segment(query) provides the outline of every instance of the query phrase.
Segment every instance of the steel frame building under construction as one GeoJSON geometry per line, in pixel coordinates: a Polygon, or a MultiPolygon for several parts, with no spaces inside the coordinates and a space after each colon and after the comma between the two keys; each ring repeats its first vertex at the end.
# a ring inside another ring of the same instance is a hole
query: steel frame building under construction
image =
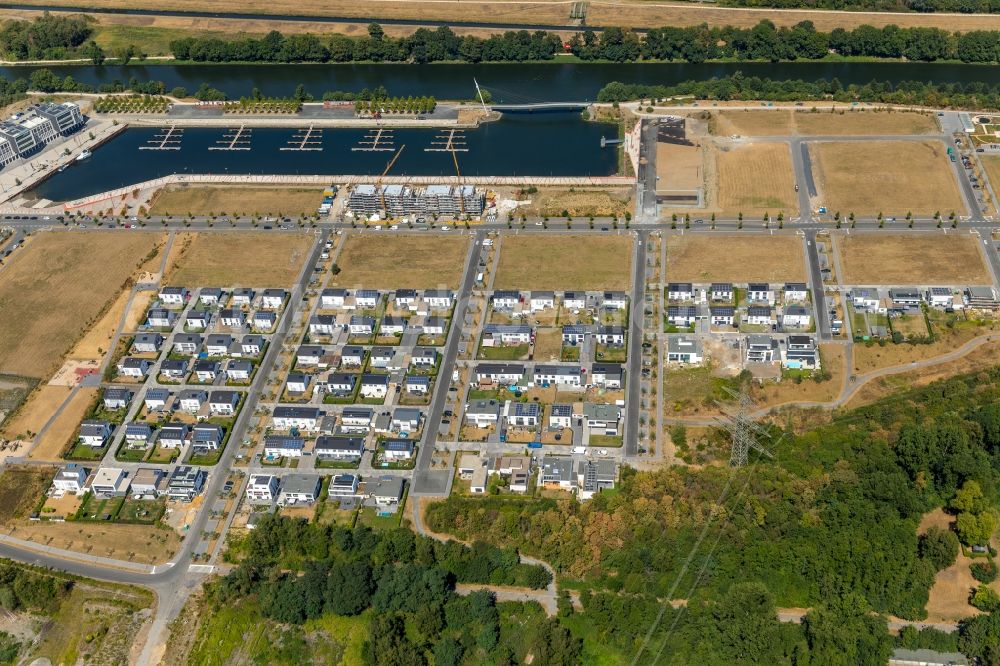
{"type": "Polygon", "coordinates": [[[356,214],[370,215],[384,211],[389,217],[399,217],[412,214],[419,215],[457,215],[466,214],[472,216],[481,215],[485,208],[485,194],[471,185],[430,185],[424,188],[415,189],[406,185],[396,184],[383,185],[363,184],[354,187],[350,193],[346,207],[350,211],[356,214]]]}

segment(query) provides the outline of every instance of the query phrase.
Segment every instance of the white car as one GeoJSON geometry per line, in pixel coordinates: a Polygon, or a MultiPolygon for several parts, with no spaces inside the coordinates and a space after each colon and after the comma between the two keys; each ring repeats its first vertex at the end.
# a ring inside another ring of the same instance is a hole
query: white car
{"type": "Polygon", "coordinates": [[[442,225],[440,229],[443,231],[446,231],[450,229],[450,227],[446,225],[442,225]]]}
{"type": "Polygon", "coordinates": [[[604,456],[608,455],[608,451],[604,449],[602,449],[598,451],[598,454],[604,456]]]}
{"type": "Polygon", "coordinates": [[[393,225],[389,228],[392,230],[398,230],[399,226],[397,225],[393,225]]]}

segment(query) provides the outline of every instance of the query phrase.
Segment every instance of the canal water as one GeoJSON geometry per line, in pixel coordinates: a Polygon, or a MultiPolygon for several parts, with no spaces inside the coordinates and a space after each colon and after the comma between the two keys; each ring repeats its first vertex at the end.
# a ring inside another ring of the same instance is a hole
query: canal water
{"type": "MultiPolygon", "coordinates": [[[[131,128],[94,151],[92,157],[48,178],[32,191],[38,197],[58,201],[70,200],[175,173],[227,174],[379,175],[395,153],[352,151],[369,131],[361,129],[323,129],[321,151],[286,151],[297,130],[290,128],[253,128],[250,133],[250,151],[208,150],[224,141],[225,128],[184,128],[177,150],[143,150],[162,130],[153,127],[131,128]]],[[[507,114],[501,119],[461,133],[467,152],[455,152],[462,176],[611,176],[617,171],[617,149],[600,147],[601,136],[617,137],[616,125],[583,121],[578,113],[507,114]]],[[[449,131],[436,129],[394,129],[392,146],[397,150],[405,145],[389,175],[428,176],[456,176],[452,153],[424,151],[449,131]]]]}
{"type": "MultiPolygon", "coordinates": [[[[254,86],[267,96],[289,96],[300,83],[317,98],[327,91],[356,91],[384,86],[391,95],[410,96],[432,95],[439,99],[471,99],[475,96],[474,77],[498,102],[511,103],[550,101],[592,101],[603,86],[610,81],[666,85],[734,74],[782,79],[825,80],[837,78],[844,84],[862,84],[875,80],[896,83],[904,81],[1000,83],[1000,67],[989,65],[841,62],[751,63],[656,63],[604,64],[575,63],[507,64],[438,64],[420,65],[398,64],[347,64],[159,65],[49,66],[59,77],[73,76],[76,80],[94,85],[119,81],[126,83],[131,79],[164,81],[168,90],[179,85],[193,92],[205,82],[233,97],[250,94],[254,86]]],[[[0,66],[0,73],[8,78],[27,77],[34,68],[26,66],[0,66]]]]}

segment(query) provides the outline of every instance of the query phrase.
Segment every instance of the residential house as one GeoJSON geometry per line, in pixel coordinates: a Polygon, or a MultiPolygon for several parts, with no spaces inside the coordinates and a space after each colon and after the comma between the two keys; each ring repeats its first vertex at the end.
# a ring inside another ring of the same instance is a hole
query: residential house
{"type": "Polygon", "coordinates": [[[286,389],[290,395],[300,395],[306,393],[309,387],[310,380],[310,376],[303,373],[289,373],[286,382],[286,389]]]}
{"type": "Polygon", "coordinates": [[[226,356],[234,342],[234,338],[230,335],[226,334],[213,334],[206,337],[205,352],[210,356],[226,356]]]}
{"type": "Polygon", "coordinates": [[[541,483],[545,486],[554,486],[562,489],[569,490],[573,489],[576,484],[576,478],[575,467],[573,459],[568,457],[547,456],[543,458],[541,468],[541,483]]]}
{"type": "Polygon", "coordinates": [[[167,404],[170,399],[170,393],[167,389],[151,388],[146,391],[144,398],[144,406],[147,412],[156,412],[163,411],[167,408],[167,404]]]}
{"type": "Polygon", "coordinates": [[[386,439],[381,444],[381,460],[387,462],[396,462],[413,459],[415,450],[414,441],[406,439],[386,439]]]}
{"type": "Polygon", "coordinates": [[[419,367],[431,368],[436,365],[438,358],[438,353],[436,349],[429,347],[415,347],[411,355],[410,360],[411,365],[419,367]]]}
{"type": "Polygon", "coordinates": [[[115,411],[126,408],[131,400],[132,396],[132,392],[127,389],[119,387],[110,387],[104,390],[103,397],[103,405],[105,410],[115,411]]]}
{"type": "Polygon", "coordinates": [[[996,310],[1000,301],[995,288],[987,286],[969,286],[966,290],[966,294],[969,307],[974,309],[991,310],[996,310]]]}
{"type": "Polygon", "coordinates": [[[534,428],[538,427],[541,414],[540,404],[534,402],[526,403],[510,401],[506,401],[504,408],[504,416],[510,426],[519,427],[534,428]]]}
{"type": "Polygon", "coordinates": [[[877,289],[871,288],[856,288],[851,291],[850,296],[852,300],[853,307],[857,310],[871,311],[875,311],[879,308],[880,300],[877,289]]]}
{"type": "Polygon", "coordinates": [[[226,368],[226,375],[227,381],[244,383],[249,382],[253,371],[253,363],[247,360],[236,359],[232,359],[228,361],[226,368]]]}
{"type": "Polygon", "coordinates": [[[205,287],[200,290],[199,295],[199,303],[202,305],[212,307],[217,307],[220,305],[223,293],[222,288],[212,287],[205,287]]]}
{"type": "Polygon", "coordinates": [[[587,304],[587,300],[586,293],[582,292],[568,291],[563,294],[562,306],[567,309],[572,310],[582,310],[586,308],[587,304]]]}
{"type": "Polygon", "coordinates": [[[769,363],[777,360],[777,343],[773,338],[767,335],[751,335],[747,337],[746,346],[746,363],[769,363]]]}
{"type": "Polygon", "coordinates": [[[435,309],[450,309],[454,303],[454,294],[449,290],[426,290],[423,297],[429,307],[435,309]]]}
{"type": "Polygon", "coordinates": [[[371,336],[374,332],[376,323],[373,317],[361,315],[353,315],[349,321],[349,331],[352,336],[371,336]]]}
{"type": "Polygon", "coordinates": [[[364,348],[360,346],[349,345],[344,347],[341,352],[341,365],[344,367],[361,367],[364,361],[365,353],[364,348]]]}
{"type": "Polygon", "coordinates": [[[594,337],[599,344],[614,346],[623,346],[625,343],[625,327],[617,325],[603,325],[598,327],[594,337]]]}
{"type": "Polygon", "coordinates": [[[951,289],[947,287],[931,287],[928,291],[927,296],[927,300],[932,307],[943,308],[948,308],[953,306],[953,294],[951,289]]]}
{"type": "Polygon", "coordinates": [[[624,384],[624,370],[622,364],[608,363],[593,363],[590,378],[593,384],[597,386],[601,386],[608,389],[620,389],[624,384]]]}
{"type": "Polygon", "coordinates": [[[341,397],[347,396],[353,393],[358,377],[356,374],[337,372],[332,372],[327,374],[325,378],[318,381],[314,387],[314,393],[322,392],[341,397]]]}
{"type": "Polygon", "coordinates": [[[530,343],[532,336],[532,330],[529,325],[519,324],[488,324],[483,328],[482,346],[487,347],[506,345],[514,346],[519,345],[524,345],[530,343]]]}
{"type": "Polygon", "coordinates": [[[577,468],[577,482],[579,490],[579,499],[584,500],[592,498],[594,494],[606,489],[614,488],[617,477],[617,466],[614,460],[608,459],[580,461],[577,468]]]}
{"type": "Polygon", "coordinates": [[[670,325],[681,328],[688,328],[693,326],[697,320],[698,312],[696,306],[667,306],[667,321],[670,325]]]}
{"type": "Polygon", "coordinates": [[[119,360],[117,367],[118,374],[123,377],[128,377],[140,379],[146,376],[152,364],[150,360],[141,358],[128,356],[119,360]]]}
{"type": "Polygon", "coordinates": [[[297,351],[296,356],[296,367],[318,367],[320,363],[320,359],[323,357],[324,353],[323,347],[316,345],[301,345],[297,351]]]}
{"type": "Polygon", "coordinates": [[[586,403],[583,408],[585,423],[591,433],[605,435],[617,435],[622,414],[619,406],[610,404],[596,403],[586,403]]]}
{"type": "Polygon", "coordinates": [[[260,331],[271,331],[275,326],[277,322],[277,314],[272,311],[256,311],[253,316],[253,321],[252,325],[253,329],[260,331]]]}
{"type": "Polygon", "coordinates": [[[324,414],[318,407],[307,407],[279,405],[274,408],[272,415],[272,426],[279,430],[290,430],[295,429],[305,431],[313,431],[317,430],[320,420],[324,414]]]}
{"type": "Polygon", "coordinates": [[[467,405],[465,412],[465,417],[467,421],[480,428],[486,428],[498,422],[500,413],[500,405],[498,401],[494,399],[476,399],[470,401],[467,405]]]}
{"type": "Polygon", "coordinates": [[[111,424],[105,421],[91,420],[85,420],[80,425],[78,438],[82,444],[96,448],[103,447],[110,437],[112,430],[111,424]]]}
{"type": "Polygon", "coordinates": [[[922,302],[922,298],[919,290],[912,288],[894,288],[889,290],[889,297],[896,305],[909,306],[919,306],[922,302]]]}
{"type": "Polygon", "coordinates": [[[185,288],[179,287],[168,287],[161,288],[158,295],[158,299],[163,305],[172,307],[184,305],[188,296],[188,292],[185,288]]]}
{"type": "Polygon", "coordinates": [[[319,314],[310,317],[309,324],[309,331],[310,335],[321,335],[328,336],[333,335],[336,331],[340,329],[336,316],[332,315],[319,314]]]}
{"type": "Polygon", "coordinates": [[[429,376],[425,375],[407,375],[404,381],[404,390],[411,395],[427,395],[430,390],[431,380],[429,376]]]}
{"type": "Polygon", "coordinates": [[[475,378],[478,383],[497,383],[507,385],[517,384],[522,380],[525,370],[523,364],[511,363],[479,363],[475,369],[475,378]]]}
{"type": "Polygon", "coordinates": [[[345,431],[366,431],[371,427],[374,416],[374,411],[369,407],[350,407],[344,409],[341,414],[341,429],[345,431]]]}
{"type": "Polygon", "coordinates": [[[429,316],[424,318],[420,328],[422,334],[430,336],[443,336],[447,327],[447,318],[436,316],[429,316]]]}
{"type": "Polygon", "coordinates": [[[814,337],[806,335],[789,335],[786,340],[785,354],[782,363],[786,368],[797,369],[817,369],[820,365],[820,359],[814,337]]]}
{"type": "Polygon", "coordinates": [[[529,299],[529,305],[532,312],[536,312],[555,307],[555,296],[553,291],[531,291],[529,299]]]}
{"type": "Polygon", "coordinates": [[[683,363],[688,364],[699,364],[703,362],[704,358],[703,346],[701,340],[697,338],[691,338],[684,336],[668,336],[667,343],[667,362],[683,363]]]}
{"type": "Polygon", "coordinates": [[[416,309],[417,293],[414,289],[397,289],[395,292],[393,301],[395,309],[404,310],[416,309]]]}
{"type": "Polygon", "coordinates": [[[539,364],[534,367],[532,378],[535,385],[554,385],[562,387],[580,387],[583,383],[582,376],[583,378],[582,370],[579,366],[559,365],[539,364]]]}
{"type": "Polygon", "coordinates": [[[233,328],[243,328],[247,322],[247,315],[244,311],[237,309],[225,309],[220,311],[219,316],[219,320],[222,326],[233,328]]]}
{"type": "Polygon", "coordinates": [[[784,286],[784,299],[786,303],[793,302],[804,302],[808,300],[808,286],[804,283],[795,282],[793,283],[786,283],[784,286]]]}
{"type": "Polygon", "coordinates": [[[559,429],[572,428],[573,408],[571,404],[553,404],[550,409],[548,423],[548,427],[554,430],[559,429]]]}
{"type": "Polygon", "coordinates": [[[358,493],[359,479],[357,475],[342,473],[331,477],[328,489],[328,498],[349,498],[356,497],[358,493]]]}
{"type": "Polygon", "coordinates": [[[168,483],[167,492],[169,498],[176,501],[190,502],[202,491],[207,473],[198,468],[183,465],[175,468],[168,483]]]}
{"type": "Polygon", "coordinates": [[[520,303],[521,295],[519,291],[495,291],[491,297],[490,301],[492,310],[512,310],[520,303]]]}
{"type": "Polygon", "coordinates": [[[288,458],[297,458],[302,456],[305,443],[304,439],[300,437],[273,435],[267,435],[264,440],[264,449],[263,453],[265,458],[272,459],[287,457],[288,458]]]}
{"type": "Polygon", "coordinates": [[[191,442],[192,450],[198,452],[216,451],[221,447],[224,437],[224,432],[220,426],[212,424],[200,424],[193,427],[191,431],[191,442]]]}
{"type": "Polygon", "coordinates": [[[176,314],[172,311],[160,308],[153,308],[148,311],[147,315],[146,326],[153,328],[172,328],[176,318],[176,314]]]}
{"type": "Polygon", "coordinates": [[[137,470],[131,481],[131,486],[129,491],[133,496],[145,499],[156,499],[165,493],[168,481],[167,473],[164,469],[145,467],[137,470]]]}
{"type": "Polygon", "coordinates": [[[189,330],[203,330],[207,328],[211,319],[210,313],[203,311],[192,311],[187,316],[185,320],[185,328],[189,330]]]}
{"type": "Polygon", "coordinates": [[[812,323],[812,314],[810,309],[803,305],[797,304],[793,304],[784,306],[782,316],[782,326],[785,328],[797,328],[802,329],[809,328],[812,323]]]}
{"type": "Polygon", "coordinates": [[[317,438],[314,451],[318,457],[340,460],[353,460],[360,459],[364,452],[364,438],[360,437],[329,436],[325,435],[317,438]]]}
{"type": "Polygon", "coordinates": [[[747,316],[746,323],[753,325],[757,325],[768,326],[772,325],[772,312],[770,306],[758,305],[752,305],[747,308],[747,316]]]}
{"type": "Polygon", "coordinates": [[[96,495],[102,497],[123,497],[127,494],[130,483],[127,474],[123,468],[101,467],[96,472],[90,483],[90,489],[96,495]]]}
{"type": "Polygon", "coordinates": [[[180,381],[187,375],[188,371],[189,361],[178,359],[164,359],[160,365],[160,375],[166,379],[172,381],[180,381]]]}
{"type": "Polygon", "coordinates": [[[240,343],[240,352],[242,356],[256,357],[260,355],[265,345],[264,337],[254,334],[244,336],[240,343]]]}
{"type": "Polygon", "coordinates": [[[198,334],[181,333],[175,336],[173,342],[173,351],[178,354],[193,355],[197,353],[201,347],[203,342],[202,336],[198,334]]]}
{"type": "Polygon", "coordinates": [[[764,303],[768,305],[774,305],[776,301],[776,296],[774,290],[766,283],[749,283],[747,291],[747,300],[754,303],[764,303]]]}
{"type": "Polygon", "coordinates": [[[376,309],[381,298],[380,293],[376,290],[357,290],[355,293],[355,307],[359,309],[376,309]]]}
{"type": "Polygon", "coordinates": [[[397,407],[393,412],[392,416],[391,427],[394,432],[413,433],[419,429],[422,418],[422,413],[420,409],[409,407],[397,407]]]}
{"type": "Polygon", "coordinates": [[[234,414],[240,401],[240,393],[235,391],[222,390],[218,391],[212,391],[209,400],[209,408],[212,415],[230,416],[234,414]]]}
{"type": "Polygon", "coordinates": [[[382,374],[377,374],[367,373],[362,375],[360,389],[360,393],[362,397],[370,399],[379,399],[384,398],[388,394],[389,376],[382,374]]]}
{"type": "Polygon", "coordinates": [[[165,448],[180,448],[187,442],[190,429],[187,424],[171,423],[160,428],[157,434],[158,446],[165,448]]]}
{"type": "Polygon", "coordinates": [[[694,297],[694,289],[692,283],[672,283],[667,284],[667,299],[670,301],[691,301],[694,297]]]}
{"type": "Polygon", "coordinates": [[[158,333],[139,333],[134,337],[131,350],[135,353],[157,353],[161,348],[164,340],[164,336],[158,333]]]}
{"type": "Polygon", "coordinates": [[[287,296],[287,292],[283,289],[266,289],[262,292],[261,303],[261,307],[268,310],[277,310],[281,309],[287,296]]]}
{"type": "Polygon", "coordinates": [[[712,306],[709,308],[710,316],[710,322],[712,326],[733,326],[735,323],[735,308],[732,306],[712,306]]]}
{"type": "Polygon", "coordinates": [[[326,288],[321,293],[321,298],[320,309],[344,309],[348,293],[346,289],[338,288],[326,288]]]}
{"type": "Polygon", "coordinates": [[[379,331],[379,335],[384,336],[397,335],[401,336],[405,331],[407,327],[407,319],[402,317],[387,315],[383,317],[379,331]]]}
{"type": "Polygon", "coordinates": [[[379,478],[373,483],[369,480],[367,491],[369,496],[375,501],[376,505],[385,509],[391,509],[395,510],[402,498],[405,484],[405,480],[401,477],[395,476],[385,476],[379,478]]]}
{"type": "Polygon", "coordinates": [[[614,310],[624,310],[627,306],[627,297],[624,291],[605,291],[603,294],[602,304],[604,308],[614,310]]]}
{"type": "Polygon", "coordinates": [[[589,330],[589,327],[584,325],[567,325],[562,327],[562,343],[565,344],[575,345],[583,343],[589,330]]]}
{"type": "Polygon", "coordinates": [[[78,494],[84,490],[89,473],[87,469],[76,463],[70,463],[63,466],[56,474],[52,483],[53,488],[57,493],[62,494],[68,492],[78,494]]]}
{"type": "Polygon", "coordinates": [[[193,413],[197,413],[202,407],[204,403],[208,401],[208,395],[206,391],[197,389],[184,389],[179,396],[179,406],[182,411],[193,413]]]}
{"type": "Polygon", "coordinates": [[[212,360],[197,360],[194,364],[193,371],[198,381],[202,383],[209,383],[214,382],[220,371],[220,362],[212,360]]]}
{"type": "Polygon", "coordinates": [[[734,297],[734,288],[732,283],[725,282],[718,282],[716,283],[711,283],[709,290],[710,299],[713,301],[722,302],[732,302],[734,297]]]}
{"type": "Polygon", "coordinates": [[[274,501],[277,496],[279,484],[279,477],[269,474],[251,474],[248,483],[246,490],[246,496],[249,502],[254,503],[270,503],[274,501]]]}
{"type": "Polygon", "coordinates": [[[134,445],[145,445],[152,440],[153,430],[149,423],[139,421],[126,424],[124,428],[124,438],[130,443],[134,445]]]}

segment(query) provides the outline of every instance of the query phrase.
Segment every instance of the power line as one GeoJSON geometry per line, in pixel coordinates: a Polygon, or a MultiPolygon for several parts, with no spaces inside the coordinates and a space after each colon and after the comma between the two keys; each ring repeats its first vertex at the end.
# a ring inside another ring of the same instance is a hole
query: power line
{"type": "Polygon", "coordinates": [[[718,424],[731,434],[731,447],[730,466],[735,467],[745,467],[748,463],[749,450],[753,449],[769,457],[774,456],[758,442],[757,436],[767,437],[769,433],[752,419],[751,413],[757,410],[758,406],[745,389],[738,392],[726,387],[726,391],[735,401],[735,405],[718,404],[724,415],[717,419],[718,424]]]}

